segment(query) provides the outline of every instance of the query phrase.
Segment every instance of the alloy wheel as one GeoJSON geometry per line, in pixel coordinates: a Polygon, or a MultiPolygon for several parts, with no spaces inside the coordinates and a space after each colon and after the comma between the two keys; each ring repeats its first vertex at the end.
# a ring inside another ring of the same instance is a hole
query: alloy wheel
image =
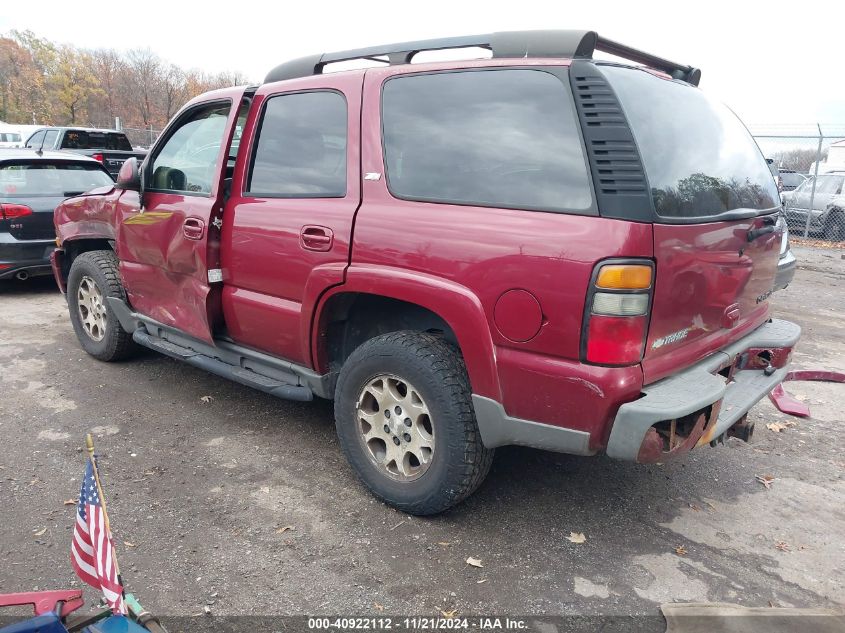
{"type": "Polygon", "coordinates": [[[88,276],[82,276],[77,292],[77,305],[81,324],[88,337],[97,342],[101,341],[105,336],[107,321],[107,314],[102,292],[94,280],[88,276]]]}
{"type": "Polygon", "coordinates": [[[360,437],[370,461],[384,474],[397,481],[405,482],[414,481],[423,475],[431,465],[435,449],[434,430],[428,408],[419,391],[407,381],[397,376],[384,374],[374,377],[364,386],[359,395],[356,408],[356,421],[360,437]]]}

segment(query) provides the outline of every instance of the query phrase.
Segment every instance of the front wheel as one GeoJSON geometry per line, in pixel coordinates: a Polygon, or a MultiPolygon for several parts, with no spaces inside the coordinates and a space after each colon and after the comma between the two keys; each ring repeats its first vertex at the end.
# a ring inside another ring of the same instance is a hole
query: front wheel
{"type": "Polygon", "coordinates": [[[830,239],[834,241],[845,241],[845,213],[839,211],[831,214],[825,228],[825,235],[830,239]]]}
{"type": "Polygon", "coordinates": [[[411,514],[428,515],[441,512],[465,499],[482,483],[490,468],[493,452],[483,446],[474,413],[467,373],[459,351],[437,336],[413,331],[401,331],[378,336],[362,344],[348,358],[339,376],[335,404],[336,427],[344,453],[360,478],[371,491],[390,505],[411,514]]]}
{"type": "Polygon", "coordinates": [[[118,274],[118,261],[113,251],[101,250],[82,253],[74,259],[68,276],[67,297],[71,321],[80,344],[87,353],[100,360],[113,361],[127,357],[136,348],[131,335],[123,329],[106,301],[106,297],[115,297],[125,300],[125,294],[118,274]]]}

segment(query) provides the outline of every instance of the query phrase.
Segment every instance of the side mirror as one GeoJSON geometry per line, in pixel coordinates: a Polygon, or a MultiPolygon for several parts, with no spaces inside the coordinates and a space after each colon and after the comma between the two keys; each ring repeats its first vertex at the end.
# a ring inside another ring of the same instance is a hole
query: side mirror
{"type": "Polygon", "coordinates": [[[116,188],[120,189],[136,191],[140,192],[141,188],[141,178],[137,157],[131,157],[124,162],[119,171],[116,182],[116,188]]]}

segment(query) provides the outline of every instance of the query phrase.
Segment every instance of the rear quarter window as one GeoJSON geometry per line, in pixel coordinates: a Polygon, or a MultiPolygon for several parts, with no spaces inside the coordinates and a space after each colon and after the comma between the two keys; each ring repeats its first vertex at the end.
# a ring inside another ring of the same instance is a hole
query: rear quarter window
{"type": "Polygon", "coordinates": [[[382,97],[383,139],[388,186],[394,196],[405,199],[456,204],[538,210],[583,212],[592,208],[592,195],[587,166],[568,85],[551,73],[530,69],[449,72],[392,78],[385,83],[382,97]]]}
{"type": "Polygon", "coordinates": [[[618,96],[635,138],[648,178],[656,213],[663,218],[698,218],[714,216],[734,210],[768,210],[778,206],[778,193],[771,171],[750,134],[733,112],[698,89],[682,82],[666,80],[644,71],[623,67],[601,66],[618,96]]]}

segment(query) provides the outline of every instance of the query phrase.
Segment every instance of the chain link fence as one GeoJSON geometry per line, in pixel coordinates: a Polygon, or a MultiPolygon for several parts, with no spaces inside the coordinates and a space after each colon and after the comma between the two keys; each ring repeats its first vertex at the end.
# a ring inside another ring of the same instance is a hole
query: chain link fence
{"type": "Polygon", "coordinates": [[[161,130],[154,129],[151,125],[149,128],[137,128],[127,127],[123,126],[122,130],[126,135],[133,147],[140,148],[149,149],[158,137],[161,132],[161,130]]]}
{"type": "Polygon", "coordinates": [[[810,125],[783,125],[750,126],[751,131],[767,160],[779,186],[785,215],[792,238],[799,237],[815,246],[830,247],[845,247],[845,124],[835,125],[814,124],[810,125]]]}

